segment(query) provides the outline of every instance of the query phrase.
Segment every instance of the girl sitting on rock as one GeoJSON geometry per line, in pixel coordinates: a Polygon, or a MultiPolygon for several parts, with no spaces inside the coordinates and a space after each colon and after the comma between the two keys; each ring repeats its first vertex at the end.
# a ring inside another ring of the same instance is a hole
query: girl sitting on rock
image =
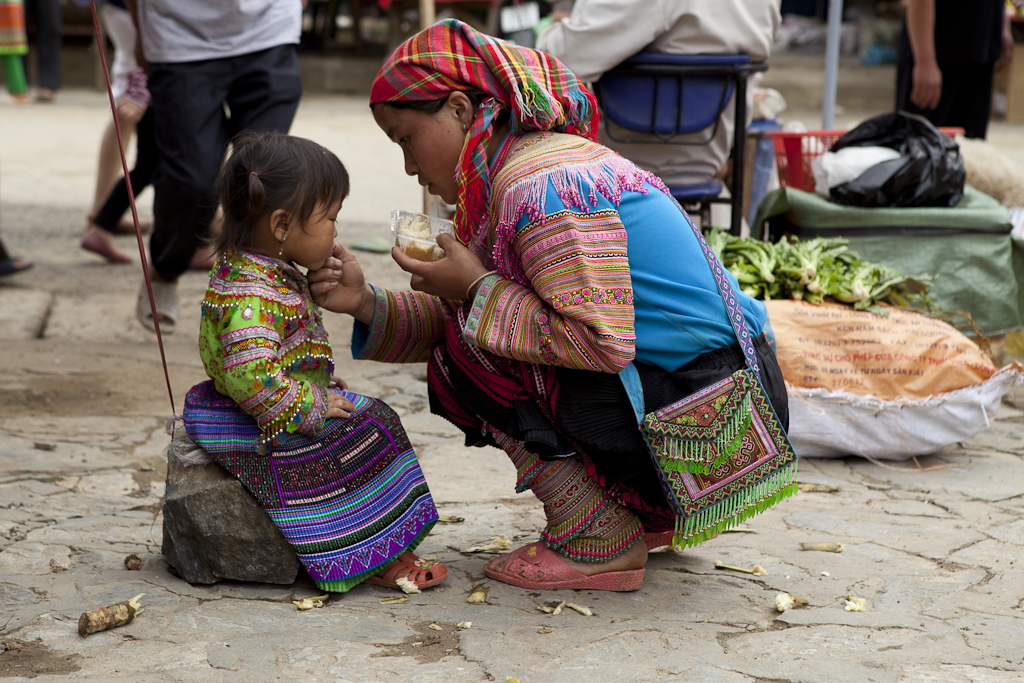
{"type": "Polygon", "coordinates": [[[342,593],[363,582],[391,587],[410,581],[422,589],[441,583],[448,574],[443,564],[420,559],[411,553],[439,519],[415,454],[397,415],[383,402],[349,392],[344,381],[333,375],[332,352],[319,310],[310,297],[307,278],[297,267],[321,269],[334,247],[336,217],[349,190],[348,174],[336,155],[310,140],[276,133],[249,133],[235,138],[233,151],[221,169],[217,185],[225,221],[216,245],[219,254],[202,306],[200,352],[209,380],[194,387],[186,398],[184,419],[188,435],[237,478],[258,499],[290,544],[319,588],[342,593]]]}

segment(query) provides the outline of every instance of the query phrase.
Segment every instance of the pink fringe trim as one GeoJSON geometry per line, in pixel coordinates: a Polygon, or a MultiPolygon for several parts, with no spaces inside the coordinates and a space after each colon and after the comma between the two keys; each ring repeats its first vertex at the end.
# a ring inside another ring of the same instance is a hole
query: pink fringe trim
{"type": "Polygon", "coordinates": [[[598,202],[598,192],[618,208],[623,192],[629,191],[647,194],[647,184],[669,195],[669,190],[657,176],[641,169],[631,162],[616,154],[611,154],[599,161],[587,163],[565,163],[538,172],[507,189],[500,205],[500,214],[495,228],[496,239],[492,249],[493,264],[503,278],[511,279],[525,286],[530,286],[530,282],[514,249],[517,225],[525,214],[530,221],[544,220],[544,209],[549,181],[566,207],[588,213],[598,202]]]}

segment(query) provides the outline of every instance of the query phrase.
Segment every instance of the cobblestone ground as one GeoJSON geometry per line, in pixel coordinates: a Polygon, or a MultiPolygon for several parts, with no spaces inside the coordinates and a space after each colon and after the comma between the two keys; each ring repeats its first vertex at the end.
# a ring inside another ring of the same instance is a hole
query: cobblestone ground
{"type": "MultiPolygon", "coordinates": [[[[643,588],[635,593],[531,592],[483,579],[484,558],[459,551],[502,533],[519,543],[535,539],[544,521],[536,499],[513,493],[515,471],[502,452],[463,448],[457,432],[427,410],[423,366],[395,367],[349,361],[348,325],[335,318],[329,324],[340,372],[355,390],[386,399],[402,415],[443,515],[463,517],[462,523],[440,525],[420,549],[450,566],[449,582],[399,604],[380,604],[398,594],[368,586],[331,598],[323,608],[299,613],[290,601],[317,593],[311,581],[279,586],[227,582],[193,587],[171,574],[159,548],[168,402],[155,343],[132,317],[140,267],[103,265],[77,247],[103,110],[99,98],[70,93],[56,109],[2,110],[2,234],[7,244],[36,262],[35,270],[0,283],[0,503],[0,641],[19,648],[0,653],[0,676],[36,676],[36,681],[504,681],[509,675],[525,683],[555,681],[774,682],[1021,681],[1024,674],[1024,414],[1005,404],[990,429],[941,453],[896,471],[858,460],[802,460],[800,482],[836,488],[834,492],[804,492],[698,549],[652,555],[643,588]],[[76,633],[81,612],[141,594],[144,610],[131,625],[84,638],[76,633]],[[591,608],[593,617],[567,610],[554,617],[536,610],[557,597],[591,608]],[[808,605],[779,614],[773,606],[779,591],[805,599],[808,605]],[[842,553],[800,551],[806,541],[833,541],[844,545],[842,553]],[[467,604],[466,597],[480,583],[490,587],[486,604],[467,604]],[[715,569],[715,562],[767,571],[758,576],[715,569]],[[865,612],[845,612],[845,597],[866,598],[865,612]],[[123,565],[131,552],[143,560],[136,572],[123,565]],[[42,324],[42,337],[20,332],[42,324]]],[[[385,231],[388,209],[416,207],[419,187],[399,174],[398,156],[378,134],[360,100],[333,98],[304,102],[295,130],[337,149],[354,174],[354,195],[342,213],[341,242],[385,231]]],[[[195,343],[205,275],[191,272],[182,281],[182,318],[167,347],[171,383],[178,407],[188,387],[204,378],[195,343]]],[[[386,255],[360,256],[371,281],[401,287],[406,281],[386,255]]]]}

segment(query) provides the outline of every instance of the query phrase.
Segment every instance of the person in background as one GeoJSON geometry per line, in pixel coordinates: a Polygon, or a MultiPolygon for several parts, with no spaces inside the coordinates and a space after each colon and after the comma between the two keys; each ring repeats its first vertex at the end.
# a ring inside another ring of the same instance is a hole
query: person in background
{"type": "Polygon", "coordinates": [[[7,250],[2,241],[0,241],[0,277],[14,274],[31,268],[33,264],[25,260],[12,257],[7,250]]]}
{"type": "MultiPolygon", "coordinates": [[[[177,279],[187,270],[201,241],[207,236],[218,204],[214,184],[228,141],[243,130],[288,132],[301,96],[301,78],[296,49],[301,33],[302,0],[223,0],[215,4],[199,0],[128,0],[128,5],[136,19],[144,58],[148,64],[149,86],[155,118],[156,146],[161,157],[154,180],[154,224],[150,242],[154,295],[162,332],[172,332],[178,316],[177,279]]],[[[155,326],[143,282],[136,311],[141,324],[152,330],[155,326]]]]}
{"type": "Polygon", "coordinates": [[[570,16],[573,4],[573,0],[558,0],[551,3],[552,11],[551,17],[553,22],[559,22],[566,19],[570,16]]]}
{"type": "MultiPolygon", "coordinates": [[[[137,195],[151,183],[160,157],[155,144],[153,113],[149,107],[150,101],[145,70],[136,61],[137,32],[131,15],[122,0],[107,0],[99,8],[105,29],[115,48],[111,77],[111,85],[117,109],[122,138],[126,149],[133,135],[137,134],[137,152],[135,166],[130,175],[133,191],[137,195]]],[[[94,200],[80,245],[83,249],[96,253],[112,263],[128,263],[132,258],[117,249],[112,236],[120,231],[134,233],[134,224],[122,224],[122,217],[130,206],[126,183],[123,177],[115,125],[111,120],[104,131],[99,152],[94,200]]]]}
{"type": "Polygon", "coordinates": [[[1013,55],[1013,40],[1003,0],[907,0],[907,9],[898,47],[896,109],[923,116],[937,126],[964,128],[966,137],[985,138],[990,114],[994,70],[1008,65],[1013,55]]]}
{"type": "MultiPolygon", "coordinates": [[[[619,0],[613,3],[601,0],[575,0],[567,18],[564,14],[564,3],[560,3],[553,18],[566,17],[554,23],[538,37],[537,48],[559,59],[583,82],[593,83],[604,73],[641,50],[675,54],[747,54],[753,62],[768,60],[773,38],[781,20],[778,0],[717,0],[711,3],[692,0],[619,0]]],[[[600,142],[663,179],[668,186],[705,183],[718,175],[731,152],[734,124],[734,107],[725,106],[714,139],[707,145],[667,145],[660,143],[617,143],[608,139],[602,126],[600,142]]],[[[680,138],[700,141],[707,139],[707,131],[680,138]]],[[[748,100],[748,118],[752,110],[748,100]]]]}
{"type": "Polygon", "coordinates": [[[15,103],[23,105],[31,103],[27,93],[28,88],[21,56],[28,52],[22,0],[0,0],[0,61],[6,86],[15,103]]]}
{"type": "Polygon", "coordinates": [[[36,101],[43,103],[53,102],[61,83],[60,53],[62,42],[62,11],[58,0],[26,0],[25,7],[28,20],[35,28],[35,35],[38,70],[37,74],[38,86],[36,93],[36,101]]]}

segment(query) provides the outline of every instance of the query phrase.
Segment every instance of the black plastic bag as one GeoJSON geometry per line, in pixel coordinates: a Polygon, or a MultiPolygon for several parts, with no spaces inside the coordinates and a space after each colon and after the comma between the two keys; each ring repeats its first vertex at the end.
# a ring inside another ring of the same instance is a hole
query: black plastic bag
{"type": "Polygon", "coordinates": [[[882,146],[894,149],[901,153],[901,157],[875,165],[853,180],[830,188],[830,199],[835,203],[864,207],[912,207],[933,206],[952,207],[962,199],[966,174],[964,164],[958,146],[952,138],[940,132],[925,118],[904,112],[897,112],[871,118],[839,138],[831,149],[832,153],[850,146],[882,146]]]}

